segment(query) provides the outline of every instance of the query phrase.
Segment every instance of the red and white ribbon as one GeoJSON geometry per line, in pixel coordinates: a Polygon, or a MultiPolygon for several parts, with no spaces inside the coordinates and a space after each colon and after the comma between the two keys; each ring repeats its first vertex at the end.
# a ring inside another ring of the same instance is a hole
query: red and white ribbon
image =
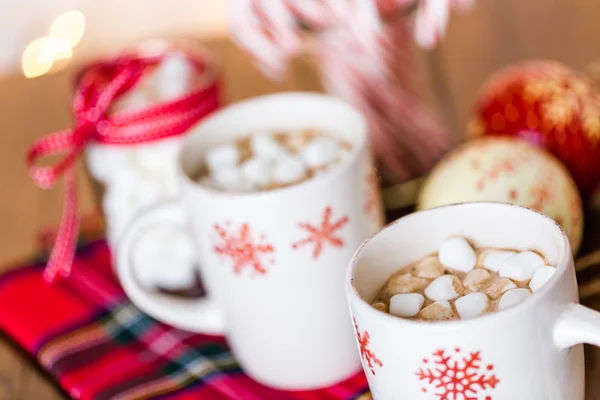
{"type": "MultiPolygon", "coordinates": [[[[62,217],[58,231],[56,241],[43,276],[51,283],[57,275],[68,276],[72,265],[79,229],[75,163],[81,156],[87,144],[93,142],[109,145],[131,145],[150,142],[183,134],[200,119],[218,108],[220,102],[217,81],[215,80],[198,89],[194,89],[185,96],[170,102],[157,104],[141,110],[125,111],[110,115],[110,108],[114,101],[135,87],[146,71],[158,65],[165,55],[147,57],[133,55],[90,66],[80,77],[73,102],[73,108],[75,127],[48,135],[36,141],[29,150],[27,157],[27,165],[31,176],[40,188],[50,188],[63,174],[65,183],[65,198],[62,217]],[[42,167],[35,164],[40,158],[54,155],[63,155],[63,158],[54,165],[42,167]]],[[[192,54],[187,54],[189,60],[195,67],[199,75],[208,71],[211,66],[192,54]]]]}

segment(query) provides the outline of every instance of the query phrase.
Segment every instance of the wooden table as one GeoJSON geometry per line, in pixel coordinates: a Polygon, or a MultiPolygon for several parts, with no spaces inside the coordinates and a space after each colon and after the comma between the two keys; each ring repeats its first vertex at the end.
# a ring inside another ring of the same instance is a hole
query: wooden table
{"type": "MultiPolygon", "coordinates": [[[[439,50],[431,53],[418,53],[427,101],[435,108],[454,133],[457,141],[462,138],[463,127],[478,87],[491,72],[504,65],[528,57],[548,57],[560,60],[579,69],[598,59],[597,44],[600,40],[600,29],[596,19],[600,13],[600,3],[596,0],[574,0],[567,2],[540,0],[480,0],[474,13],[452,18],[448,36],[439,50]]],[[[62,203],[62,187],[42,192],[32,184],[25,170],[23,160],[27,148],[34,139],[46,133],[69,126],[69,92],[74,70],[68,70],[60,73],[31,80],[16,76],[0,78],[0,186],[3,190],[0,205],[0,272],[33,254],[36,246],[36,236],[40,229],[57,224],[60,216],[62,203]]],[[[221,56],[227,99],[234,101],[261,94],[285,90],[321,90],[314,64],[304,57],[293,64],[288,78],[283,83],[272,83],[262,77],[239,50],[229,41],[224,40],[209,44],[221,56]]],[[[0,338],[0,400],[50,400],[67,398],[34,365],[4,339],[0,338]]],[[[600,349],[586,348],[587,400],[600,400],[600,380],[593,378],[600,376],[600,349]]],[[[600,246],[600,218],[589,215],[585,250],[600,246]]],[[[82,214],[89,214],[94,208],[88,184],[80,173],[79,182],[82,214]]],[[[600,309],[600,299],[593,299],[587,304],[600,309]]]]}

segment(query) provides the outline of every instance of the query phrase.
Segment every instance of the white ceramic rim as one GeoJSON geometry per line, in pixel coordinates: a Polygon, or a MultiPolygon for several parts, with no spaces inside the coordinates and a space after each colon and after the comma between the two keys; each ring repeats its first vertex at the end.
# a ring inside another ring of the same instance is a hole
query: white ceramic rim
{"type": "Polygon", "coordinates": [[[569,257],[572,257],[569,242],[565,233],[557,222],[545,215],[529,208],[523,206],[499,202],[463,202],[414,212],[392,222],[363,242],[354,254],[350,262],[346,277],[346,287],[347,295],[353,297],[348,301],[357,302],[361,307],[366,307],[376,313],[388,323],[396,324],[406,328],[445,331],[452,329],[459,329],[487,323],[493,319],[499,319],[521,313],[524,309],[533,307],[542,301],[547,301],[546,295],[568,271],[569,265],[569,257]],[[427,322],[406,319],[376,310],[360,296],[354,284],[354,273],[363,248],[382,232],[392,227],[404,218],[430,212],[439,209],[446,209],[465,206],[474,207],[506,207],[522,209],[536,214],[552,223],[560,237],[563,243],[556,272],[548,282],[538,291],[521,303],[506,310],[489,313],[475,318],[463,320],[437,321],[427,322]]]}
{"type": "Polygon", "coordinates": [[[193,133],[186,137],[177,156],[177,166],[179,174],[184,177],[185,183],[197,189],[213,195],[225,197],[256,198],[265,197],[287,193],[292,194],[296,191],[300,192],[306,187],[325,180],[333,180],[347,171],[356,162],[367,146],[367,135],[368,131],[366,119],[355,107],[340,99],[332,96],[311,92],[286,92],[256,97],[234,103],[223,108],[210,115],[196,126],[193,133]],[[360,125],[357,130],[360,134],[359,140],[354,144],[349,156],[329,171],[301,182],[280,188],[269,190],[263,190],[244,192],[229,192],[208,187],[193,180],[185,171],[183,167],[182,156],[186,148],[195,137],[204,134],[202,126],[216,118],[223,118],[224,115],[258,102],[271,102],[278,99],[291,98],[297,98],[301,97],[308,100],[312,98],[320,101],[325,100],[344,107],[360,121],[360,125]]]}

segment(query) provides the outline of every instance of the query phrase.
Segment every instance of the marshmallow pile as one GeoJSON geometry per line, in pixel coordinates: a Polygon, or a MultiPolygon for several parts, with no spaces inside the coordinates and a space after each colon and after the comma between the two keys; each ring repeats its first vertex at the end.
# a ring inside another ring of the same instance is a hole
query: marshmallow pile
{"type": "Polygon", "coordinates": [[[347,155],[349,150],[347,145],[331,136],[317,133],[311,130],[288,133],[259,133],[241,139],[234,143],[225,144],[211,148],[206,153],[204,158],[206,167],[200,177],[199,182],[210,187],[221,190],[233,192],[245,192],[272,189],[282,187],[300,182],[325,171],[331,166],[340,162],[347,155]]]}
{"type": "Polygon", "coordinates": [[[489,312],[500,311],[516,306],[544,286],[556,272],[556,268],[547,264],[543,257],[532,251],[516,251],[493,249],[475,250],[463,237],[453,237],[445,240],[440,247],[437,255],[428,256],[398,271],[388,280],[379,293],[372,307],[399,317],[433,321],[474,318],[489,312]]]}
{"type": "MultiPolygon", "coordinates": [[[[106,234],[110,247],[114,248],[124,229],[140,210],[160,201],[175,198],[179,191],[176,160],[184,136],[182,136],[147,143],[124,146],[114,146],[90,143],[86,148],[86,161],[88,170],[93,178],[103,186],[102,206],[106,222],[106,234]]],[[[188,60],[182,56],[175,54],[165,58],[152,72],[145,76],[137,87],[128,93],[115,104],[112,111],[122,111],[145,107],[156,103],[173,100],[189,91],[196,73],[188,60]]],[[[182,249],[181,239],[174,235],[165,235],[153,234],[137,245],[140,252],[150,254],[159,250],[167,253],[143,258],[140,262],[139,278],[145,284],[162,282],[173,290],[188,288],[196,282],[190,273],[192,269],[191,263],[186,267],[189,271],[184,273],[181,265],[176,268],[165,263],[168,258],[183,265],[182,254],[189,254],[190,249],[182,249]]]]}

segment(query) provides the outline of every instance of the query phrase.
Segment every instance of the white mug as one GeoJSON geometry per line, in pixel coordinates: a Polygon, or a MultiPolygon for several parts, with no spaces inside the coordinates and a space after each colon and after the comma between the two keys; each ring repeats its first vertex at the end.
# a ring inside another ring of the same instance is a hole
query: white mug
{"type": "Polygon", "coordinates": [[[600,313],[579,305],[576,280],[569,241],[559,225],[546,216],[519,206],[495,203],[465,203],[418,212],[404,217],[385,228],[363,244],[352,259],[346,280],[346,288],[363,365],[374,399],[451,400],[584,400],[584,367],[583,342],[600,346],[600,313]],[[405,265],[437,251],[444,239],[453,235],[464,236],[478,246],[540,251],[558,270],[546,285],[518,306],[472,319],[440,322],[426,322],[403,319],[376,310],[369,305],[379,289],[393,272],[405,265]]]}
{"type": "Polygon", "coordinates": [[[256,98],[229,106],[203,121],[185,141],[179,157],[179,173],[182,185],[181,200],[155,207],[137,217],[122,238],[117,255],[118,275],[127,294],[138,307],[157,319],[186,330],[202,333],[226,334],[234,355],[248,374],[260,382],[276,388],[295,390],[323,387],[349,377],[361,369],[344,292],[344,278],[348,263],[359,244],[382,226],[382,209],[368,147],[366,122],[359,112],[340,100],[324,95],[304,93],[287,93],[256,98]],[[245,193],[222,192],[199,184],[190,178],[201,164],[203,155],[208,147],[256,132],[274,131],[297,131],[303,128],[315,128],[339,137],[353,145],[352,153],[341,163],[323,174],[291,186],[273,190],[245,193]],[[171,224],[190,230],[209,297],[197,300],[186,300],[144,290],[136,279],[130,260],[136,238],[156,224],[171,224]]]}

